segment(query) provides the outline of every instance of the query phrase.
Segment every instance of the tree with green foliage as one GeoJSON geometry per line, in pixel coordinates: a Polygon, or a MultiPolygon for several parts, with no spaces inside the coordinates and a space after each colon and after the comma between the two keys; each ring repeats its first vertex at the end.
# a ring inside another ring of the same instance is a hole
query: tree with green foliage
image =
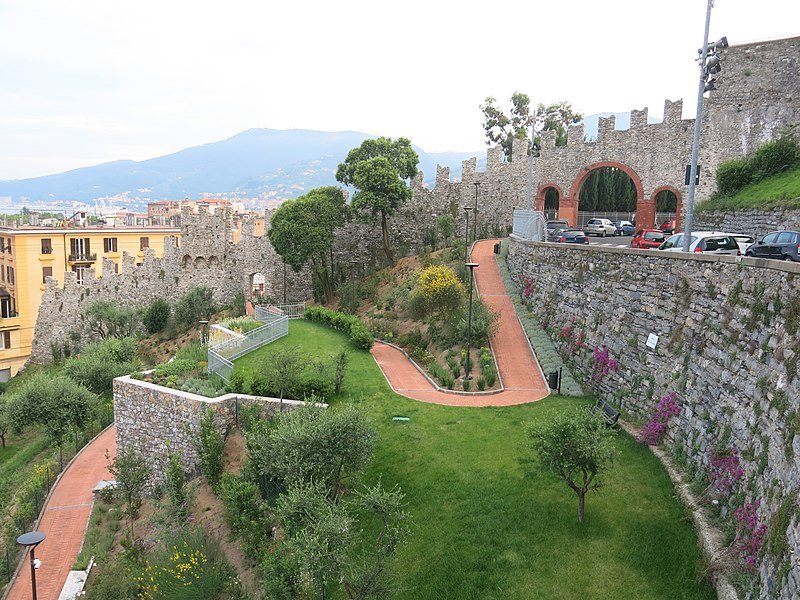
{"type": "Polygon", "coordinates": [[[213,409],[208,408],[201,417],[198,430],[195,436],[195,447],[199,458],[201,471],[213,489],[216,489],[223,472],[223,465],[224,439],[217,426],[213,409]]]}
{"type": "Polygon", "coordinates": [[[331,302],[334,296],[333,267],[331,260],[331,251],[335,236],[335,230],[345,222],[346,214],[346,206],[344,192],[336,187],[324,187],[313,189],[307,194],[296,199],[284,202],[272,217],[268,236],[275,250],[296,273],[309,261],[312,266],[312,272],[324,296],[326,302],[331,302]]]}
{"type": "Polygon", "coordinates": [[[175,320],[181,325],[185,327],[190,327],[196,325],[199,320],[207,320],[217,311],[217,306],[213,298],[213,294],[212,290],[204,286],[192,287],[177,303],[174,310],[175,320]]]}
{"type": "Polygon", "coordinates": [[[168,302],[160,298],[156,298],[150,304],[143,314],[143,322],[146,329],[150,335],[163,331],[166,327],[169,321],[171,314],[171,308],[168,302]]]}
{"type": "Polygon", "coordinates": [[[124,375],[128,375],[136,370],[136,339],[129,337],[120,339],[111,337],[104,340],[88,344],[83,350],[79,356],[70,358],[66,361],[64,372],[68,374],[70,378],[97,394],[108,393],[112,391],[113,379],[124,375]]]}
{"type": "Polygon", "coordinates": [[[514,139],[529,140],[531,125],[534,129],[533,147],[529,144],[528,154],[533,151],[536,156],[540,147],[539,134],[543,131],[556,131],[556,145],[561,146],[566,145],[567,133],[567,126],[572,123],[576,123],[583,119],[583,115],[573,110],[570,103],[563,101],[548,105],[540,104],[532,110],[530,97],[525,93],[514,92],[511,97],[511,108],[507,115],[496,103],[497,99],[489,95],[480,107],[483,117],[483,126],[488,142],[501,145],[507,160],[512,160],[513,144],[514,139]]]}
{"type": "Polygon", "coordinates": [[[140,319],[139,312],[131,308],[123,308],[109,301],[99,300],[90,304],[84,314],[86,325],[91,335],[104,339],[111,337],[118,338],[128,337],[134,334],[139,325],[140,319]]]}
{"type": "Polygon", "coordinates": [[[453,215],[447,214],[445,215],[439,215],[436,221],[437,227],[446,246],[454,234],[455,229],[454,224],[454,220],[453,215]]]}
{"type": "Polygon", "coordinates": [[[389,265],[393,267],[396,263],[391,243],[387,218],[395,213],[401,205],[411,198],[412,193],[406,181],[416,176],[419,159],[409,140],[401,137],[395,140],[384,137],[366,140],[357,148],[351,150],[343,163],[338,165],[335,179],[344,184],[353,186],[358,189],[353,196],[352,207],[363,215],[369,215],[370,219],[380,218],[383,247],[389,265]]]}
{"type": "Polygon", "coordinates": [[[167,452],[166,489],[173,515],[181,521],[188,515],[188,494],[186,488],[186,474],[182,463],[180,454],[172,449],[167,440],[167,452]]]}
{"type": "Polygon", "coordinates": [[[92,415],[98,398],[90,391],[67,376],[61,375],[54,376],[44,373],[37,373],[29,379],[8,398],[9,414],[13,427],[18,430],[34,424],[43,426],[53,442],[60,446],[68,430],[85,427],[92,415]]]}
{"type": "Polygon", "coordinates": [[[247,433],[247,451],[253,466],[259,474],[283,488],[314,482],[325,487],[330,497],[336,497],[340,494],[342,478],[364,467],[371,457],[378,433],[368,425],[363,414],[354,408],[331,410],[312,404],[279,415],[273,424],[261,424],[247,433]]]}
{"type": "Polygon", "coordinates": [[[613,433],[601,419],[585,410],[579,409],[563,411],[542,419],[528,428],[527,432],[532,448],[536,451],[542,468],[561,477],[572,490],[577,494],[579,502],[578,514],[580,524],[585,521],[585,495],[591,489],[597,490],[600,486],[598,476],[609,468],[614,456],[613,433]]]}
{"type": "Polygon", "coordinates": [[[112,460],[107,453],[106,457],[109,462],[109,471],[115,479],[116,485],[115,490],[122,494],[126,507],[125,512],[129,519],[130,541],[134,542],[134,533],[133,522],[138,515],[138,511],[142,503],[142,498],[151,474],[150,469],[144,457],[131,447],[119,449],[112,460]]]}

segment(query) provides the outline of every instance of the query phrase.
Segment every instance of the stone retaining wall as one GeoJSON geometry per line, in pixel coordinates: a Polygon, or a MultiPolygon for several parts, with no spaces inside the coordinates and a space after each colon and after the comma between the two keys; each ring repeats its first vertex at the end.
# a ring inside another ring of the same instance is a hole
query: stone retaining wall
{"type": "Polygon", "coordinates": [[[748,234],[760,237],[772,231],[785,230],[791,230],[800,231],[800,209],[791,210],[787,209],[759,210],[749,209],[725,212],[701,212],[696,215],[695,223],[693,228],[699,231],[706,230],[748,234]]]}
{"type": "Polygon", "coordinates": [[[800,390],[797,367],[800,350],[800,264],[726,256],[722,257],[660,253],[600,246],[569,246],[511,240],[508,261],[512,274],[523,273],[536,281],[532,304],[546,322],[560,349],[590,381],[594,368],[592,348],[606,346],[621,368],[599,380],[598,392],[634,419],[649,420],[660,398],[668,391],[677,391],[683,411],[671,420],[666,446],[689,475],[703,479],[712,447],[736,448],[740,453],[745,474],[729,498],[720,498],[723,517],[746,501],[760,501],[759,519],[770,527],[779,546],[759,559],[760,598],[796,598],[800,592],[800,567],[796,551],[800,538],[797,499],[800,486],[800,390]],[[789,513],[785,531],[776,516],[782,508],[789,513]],[[646,345],[650,333],[659,337],[654,350],[646,345]]]}
{"type": "Polygon", "coordinates": [[[167,441],[173,451],[180,453],[187,472],[196,472],[198,468],[198,457],[192,440],[199,430],[200,419],[208,408],[213,409],[218,427],[223,437],[236,422],[238,409],[258,403],[262,408],[262,417],[271,418],[281,410],[288,411],[303,405],[301,401],[285,400],[240,394],[229,394],[215,398],[210,398],[161,386],[126,376],[115,379],[113,383],[114,408],[116,427],[117,450],[132,448],[147,459],[152,474],[151,485],[155,486],[164,482],[167,460],[167,441]]]}

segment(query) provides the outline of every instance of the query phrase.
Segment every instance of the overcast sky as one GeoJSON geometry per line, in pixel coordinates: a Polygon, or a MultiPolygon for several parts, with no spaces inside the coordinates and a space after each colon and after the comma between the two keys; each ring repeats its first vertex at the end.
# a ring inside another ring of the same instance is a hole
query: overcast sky
{"type": "MultiPolygon", "coordinates": [[[[622,111],[649,106],[651,115],[662,116],[664,98],[685,100],[684,116],[693,116],[697,76],[694,58],[702,40],[706,0],[609,0],[503,1],[474,2],[442,0],[369,1],[267,0],[253,1],[113,0],[0,0],[0,180],[36,176],[123,158],[143,159],[226,138],[249,128],[348,130],[391,136],[406,136],[426,151],[481,150],[485,147],[478,106],[488,94],[506,102],[513,91],[527,92],[536,103],[566,99],[585,114],[622,111]]],[[[800,1],[794,0],[716,0],[711,23],[711,39],[726,35],[732,44],[800,35],[800,1]]]]}

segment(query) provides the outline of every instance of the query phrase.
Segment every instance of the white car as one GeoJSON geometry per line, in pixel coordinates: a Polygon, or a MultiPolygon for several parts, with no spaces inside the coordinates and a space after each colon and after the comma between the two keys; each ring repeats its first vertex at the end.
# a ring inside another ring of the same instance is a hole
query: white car
{"type": "Polygon", "coordinates": [[[588,235],[592,235],[604,237],[608,235],[612,236],[616,235],[616,228],[609,219],[599,218],[594,218],[589,220],[587,224],[583,227],[583,231],[588,235]]]}
{"type": "MultiPolygon", "coordinates": [[[[723,232],[701,231],[697,231],[691,233],[691,239],[689,247],[689,251],[695,253],[706,253],[736,255],[742,255],[740,247],[734,235],[723,232]]],[[[669,252],[682,252],[685,234],[680,233],[671,236],[660,245],[657,249],[669,252]]]]}

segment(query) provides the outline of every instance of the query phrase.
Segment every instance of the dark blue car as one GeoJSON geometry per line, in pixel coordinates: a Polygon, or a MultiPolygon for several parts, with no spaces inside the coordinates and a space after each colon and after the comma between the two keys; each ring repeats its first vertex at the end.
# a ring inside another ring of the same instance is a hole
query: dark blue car
{"type": "Polygon", "coordinates": [[[617,233],[615,234],[618,236],[632,236],[635,232],[635,227],[633,223],[629,221],[623,220],[612,221],[616,229],[617,233]]]}
{"type": "Polygon", "coordinates": [[[562,243],[588,244],[589,242],[588,236],[581,230],[562,230],[559,235],[556,241],[562,243]]]}

